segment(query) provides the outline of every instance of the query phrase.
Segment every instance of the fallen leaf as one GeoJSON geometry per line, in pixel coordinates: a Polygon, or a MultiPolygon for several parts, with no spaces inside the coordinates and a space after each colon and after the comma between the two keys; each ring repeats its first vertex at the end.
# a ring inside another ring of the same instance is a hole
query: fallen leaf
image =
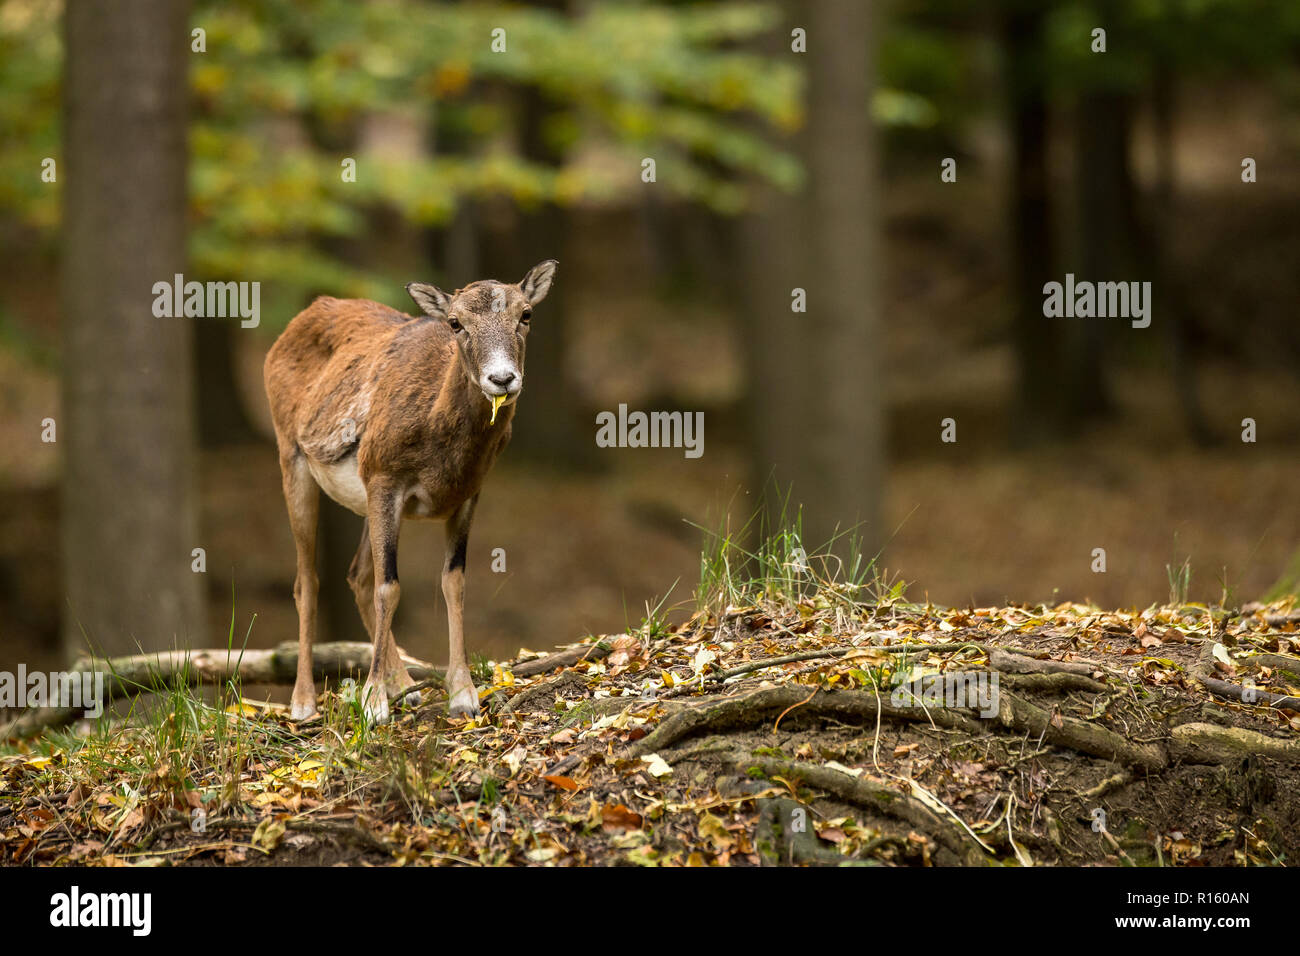
{"type": "Polygon", "coordinates": [[[700,817],[699,828],[700,835],[711,843],[718,852],[725,851],[734,845],[735,839],[720,818],[707,812],[700,817]]]}
{"type": "Polygon", "coordinates": [[[255,830],[251,841],[254,845],[269,851],[273,850],[278,846],[286,831],[285,822],[271,818],[266,818],[261,821],[255,830]]]}
{"type": "Polygon", "coordinates": [[[664,777],[672,774],[672,767],[657,754],[649,754],[641,757],[642,762],[648,763],[647,771],[654,777],[664,777]]]}
{"type": "Polygon", "coordinates": [[[643,824],[642,816],[621,803],[619,804],[606,804],[602,809],[602,829],[607,832],[641,828],[643,824]]]}

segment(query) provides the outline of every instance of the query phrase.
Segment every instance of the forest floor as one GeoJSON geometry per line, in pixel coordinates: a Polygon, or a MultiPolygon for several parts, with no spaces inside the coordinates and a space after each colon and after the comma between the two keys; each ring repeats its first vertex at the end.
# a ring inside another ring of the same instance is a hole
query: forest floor
{"type": "Polygon", "coordinates": [[[322,716],[296,725],[281,706],[244,700],[232,681],[213,707],[187,686],[162,694],[132,720],[50,732],[0,756],[0,861],[13,865],[772,865],[776,864],[1217,866],[1286,865],[1300,859],[1300,614],[1291,603],[1226,610],[1196,603],[1113,613],[1082,605],[948,609],[908,603],[897,589],[876,587],[871,599],[854,589],[830,585],[811,590],[762,591],[671,626],[651,608],[640,628],[517,661],[476,665],[484,711],[477,719],[448,719],[437,678],[389,724],[369,728],[338,685],[322,694],[322,716]]]}

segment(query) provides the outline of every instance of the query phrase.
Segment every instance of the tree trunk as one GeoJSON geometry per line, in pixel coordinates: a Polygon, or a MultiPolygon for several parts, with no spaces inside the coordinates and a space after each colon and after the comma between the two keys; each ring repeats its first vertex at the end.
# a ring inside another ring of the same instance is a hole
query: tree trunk
{"type": "Polygon", "coordinates": [[[1012,331],[1017,371],[1016,401],[1011,418],[1012,444],[1030,445],[1054,436],[1061,422],[1059,330],[1042,314],[1043,285],[1052,279],[1053,260],[1048,162],[1048,134],[1049,112],[1041,80],[1041,63],[1044,53],[1043,12],[1032,4],[1011,4],[1004,14],[1001,24],[1005,63],[1004,76],[1012,149],[1009,189],[1013,272],[1012,331]]]}
{"type": "Polygon", "coordinates": [[[849,0],[820,0],[796,6],[797,25],[806,27],[809,47],[805,62],[809,79],[806,126],[800,136],[809,185],[798,200],[771,196],[744,231],[743,260],[749,348],[751,417],[758,480],[766,482],[768,515],[773,517],[774,493],[803,509],[803,546],[811,553],[841,534],[833,550],[842,557],[848,555],[849,532],[856,531],[868,559],[885,539],[880,519],[884,458],[882,363],[876,280],[879,257],[875,147],[869,104],[875,62],[870,6],[849,0]],[[807,291],[807,313],[791,312],[792,289],[807,291]]]}
{"type": "Polygon", "coordinates": [[[197,500],[193,461],[195,442],[191,320],[154,317],[152,286],[184,271],[186,204],[187,4],[181,0],[122,0],[114,3],[70,3],[66,7],[64,107],[66,185],[62,258],[63,388],[59,436],[65,444],[61,524],[66,596],[62,633],[70,656],[90,646],[100,653],[118,654],[203,641],[201,577],[191,570],[191,550],[202,545],[197,529],[197,500]]]}
{"type": "Polygon", "coordinates": [[[1194,330],[1194,307],[1174,274],[1169,252],[1174,226],[1177,175],[1174,143],[1176,116],[1176,79],[1171,64],[1161,62],[1157,69],[1153,84],[1152,109],[1154,118],[1157,167],[1152,214],[1141,221],[1140,244],[1153,272],[1153,288],[1160,290],[1162,301],[1168,301],[1169,308],[1162,311],[1172,379],[1185,426],[1191,439],[1204,448],[1215,444],[1216,438],[1204,411],[1197,388],[1195,359],[1192,353],[1192,334],[1194,330]]]}
{"type": "MultiPolygon", "coordinates": [[[[1079,104],[1076,122],[1076,161],[1079,243],[1076,278],[1092,282],[1132,280],[1132,238],[1136,224],[1134,205],[1136,199],[1128,160],[1132,105],[1130,95],[1109,89],[1086,93],[1079,104]]],[[[1106,346],[1109,330],[1116,320],[1093,317],[1068,320],[1067,413],[1074,424],[1109,416],[1114,410],[1107,381],[1106,346]]]]}
{"type": "MultiPolygon", "coordinates": [[[[576,274],[568,243],[571,212],[550,206],[518,217],[515,233],[518,239],[513,257],[498,270],[501,281],[516,282],[538,261],[557,257],[561,269],[528,337],[525,366],[525,386],[514,419],[508,457],[517,460],[525,458],[568,470],[592,470],[598,466],[593,426],[583,419],[583,412],[567,373],[567,358],[571,350],[571,322],[568,316],[576,274]],[[565,273],[565,261],[570,261],[570,271],[565,273]]],[[[482,258],[494,258],[486,247],[482,258]]]]}
{"type": "Polygon", "coordinates": [[[809,183],[810,247],[813,253],[806,342],[810,361],[803,381],[794,384],[807,400],[803,426],[809,439],[808,455],[803,462],[803,497],[813,506],[804,520],[809,539],[814,545],[856,525],[869,557],[886,539],[880,523],[884,449],[883,339],[876,285],[880,255],[874,131],[869,107],[876,63],[871,6],[855,0],[818,0],[808,5],[809,36],[817,48],[808,52],[809,84],[808,121],[805,139],[809,183]]]}
{"type": "MultiPolygon", "coordinates": [[[[512,205],[498,208],[499,216],[486,215],[480,222],[483,241],[479,256],[487,275],[472,278],[493,278],[515,283],[536,263],[547,258],[557,258],[561,264],[557,280],[528,339],[524,372],[526,387],[516,410],[509,455],[514,460],[525,458],[565,469],[592,470],[598,463],[592,428],[583,420],[575,390],[566,378],[572,331],[568,303],[572,302],[573,276],[565,271],[565,261],[572,261],[568,248],[571,213],[552,203],[526,212],[512,205]]],[[[549,166],[562,160],[546,142],[542,129],[556,109],[536,88],[502,91],[514,107],[518,120],[518,146],[522,157],[549,166]]],[[[565,0],[553,0],[539,5],[558,11],[566,6],[565,0]]],[[[491,213],[491,208],[480,206],[480,210],[491,213]]]]}
{"type": "Polygon", "coordinates": [[[235,334],[239,331],[238,319],[208,318],[195,319],[195,362],[197,390],[198,435],[201,446],[209,448],[240,444],[260,440],[246,412],[238,387],[234,361],[235,334]]]}

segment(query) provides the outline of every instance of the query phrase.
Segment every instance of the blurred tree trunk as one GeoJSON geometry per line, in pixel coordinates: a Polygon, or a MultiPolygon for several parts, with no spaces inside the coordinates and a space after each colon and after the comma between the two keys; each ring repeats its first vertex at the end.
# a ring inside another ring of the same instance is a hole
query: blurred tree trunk
{"type": "Polygon", "coordinates": [[[1012,152],[1009,187],[1013,272],[1012,332],[1017,368],[1017,390],[1011,425],[1012,442],[1023,446],[1053,437],[1061,422],[1059,331],[1054,321],[1043,316],[1043,285],[1052,279],[1053,251],[1049,194],[1048,147],[1049,112],[1042,83],[1044,13],[1035,0],[1012,0],[1002,12],[1001,27],[1005,66],[1004,75],[1012,152]]]}
{"type": "Polygon", "coordinates": [[[571,333],[568,315],[573,283],[578,280],[568,248],[570,214],[566,209],[550,206],[523,214],[512,209],[505,222],[490,220],[482,225],[481,262],[484,276],[517,283],[536,262],[553,257],[561,262],[556,280],[528,335],[525,362],[525,384],[514,419],[508,459],[531,459],[563,469],[587,470],[595,466],[594,426],[588,429],[567,372],[571,333]]]}
{"type": "Polygon", "coordinates": [[[184,272],[186,207],[187,4],[178,0],[122,0],[113,4],[71,3],[65,10],[65,197],[61,279],[63,336],[62,415],[58,433],[65,450],[61,527],[67,605],[62,630],[69,655],[89,646],[111,655],[203,641],[202,578],[191,570],[191,550],[199,546],[195,477],[192,323],[183,317],[157,318],[152,313],[152,285],[184,272]]]}
{"type": "MultiPolygon", "coordinates": [[[[808,120],[800,135],[808,188],[797,200],[769,197],[745,229],[743,251],[748,303],[751,419],[758,479],[775,478],[776,492],[803,506],[804,547],[810,550],[824,546],[835,534],[855,530],[869,559],[885,539],[880,519],[884,461],[882,351],[877,288],[879,253],[875,144],[869,105],[875,66],[874,33],[869,5],[847,0],[815,0],[794,5],[792,25],[807,28],[808,120]],[[793,288],[806,289],[807,313],[791,312],[793,288]]],[[[833,548],[841,557],[849,552],[847,534],[833,548]]],[[[773,512],[772,488],[768,485],[768,514],[773,512]]]]}
{"type": "Polygon", "coordinates": [[[746,420],[749,439],[751,477],[760,496],[760,507],[772,518],[778,516],[784,493],[795,476],[791,466],[801,458],[804,408],[794,391],[804,380],[803,358],[800,354],[804,315],[791,312],[791,289],[806,286],[807,261],[799,197],[756,186],[754,204],[736,228],[738,302],[747,370],[746,420]]]}
{"type": "Polygon", "coordinates": [[[235,335],[240,328],[238,319],[203,318],[195,320],[194,344],[197,392],[198,433],[201,446],[212,448],[249,442],[258,438],[245,409],[237,384],[234,360],[235,335]]]}
{"type": "Polygon", "coordinates": [[[1170,250],[1175,226],[1176,160],[1174,143],[1176,115],[1176,80],[1172,65],[1159,60],[1153,83],[1152,107],[1155,130],[1156,176],[1152,215],[1141,223],[1140,243],[1144,259],[1153,265],[1153,288],[1160,290],[1162,302],[1168,302],[1168,308],[1162,311],[1172,379],[1185,426],[1191,439],[1203,448],[1213,445],[1217,440],[1205,414],[1197,388],[1195,360],[1192,354],[1192,339],[1194,307],[1184,291],[1184,284],[1174,278],[1170,250]]]}
{"type": "MultiPolygon", "coordinates": [[[[1094,282],[1134,280],[1132,242],[1136,227],[1135,193],[1128,159],[1132,110],[1131,96],[1124,92],[1103,89],[1085,93],[1079,102],[1075,133],[1079,244],[1076,279],[1094,282]]],[[[1067,414],[1075,425],[1108,416],[1115,410],[1107,381],[1106,342],[1116,319],[1095,317],[1068,319],[1067,414]]]]}
{"type": "Polygon", "coordinates": [[[884,445],[883,324],[880,319],[877,280],[881,253],[874,130],[869,106],[876,65],[872,5],[852,0],[812,0],[807,9],[810,42],[818,46],[809,52],[808,122],[805,137],[809,182],[810,248],[813,253],[806,344],[811,347],[807,378],[795,386],[808,397],[803,427],[810,446],[804,465],[803,496],[812,506],[804,525],[814,545],[858,524],[868,557],[885,541],[881,521],[884,445]]]}
{"type": "MultiPolygon", "coordinates": [[[[481,242],[479,258],[484,274],[465,278],[465,283],[482,277],[517,283],[536,262],[555,257],[560,263],[557,279],[527,339],[524,388],[513,423],[509,457],[530,459],[564,469],[588,470],[598,463],[592,428],[587,425],[567,373],[571,326],[568,315],[576,276],[566,270],[571,215],[569,211],[553,204],[522,211],[512,203],[476,204],[481,242]]],[[[517,117],[518,152],[528,160],[553,166],[561,160],[545,140],[544,129],[555,108],[538,90],[531,88],[500,90],[517,117]]],[[[540,6],[563,10],[565,0],[550,0],[540,6]]]]}

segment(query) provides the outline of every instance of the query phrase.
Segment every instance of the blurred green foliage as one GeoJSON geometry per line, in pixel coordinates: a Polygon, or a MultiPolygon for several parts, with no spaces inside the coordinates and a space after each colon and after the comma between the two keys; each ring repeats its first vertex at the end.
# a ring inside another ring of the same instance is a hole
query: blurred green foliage
{"type": "MultiPolygon", "coordinates": [[[[779,3],[593,2],[582,17],[526,5],[390,0],[195,0],[190,26],[206,30],[206,52],[192,54],[191,267],[196,278],[262,278],[265,303],[293,303],[321,290],[401,301],[400,277],[355,256],[355,242],[374,239],[377,221],[442,226],[468,201],[505,200],[522,207],[633,202],[644,156],[656,159],[658,189],[726,214],[744,208],[747,182],[766,181],[791,190],[801,182],[801,165],[769,135],[792,133],[803,123],[801,58],[780,55],[788,28],[779,3]],[[378,121],[408,134],[397,146],[366,134],[378,121]],[[776,35],[776,55],[757,55],[762,35],[776,35]],[[357,160],[357,182],[342,181],[343,158],[357,160]],[[494,30],[504,30],[505,52],[493,51],[494,30]]],[[[1286,0],[899,0],[883,22],[874,117],[899,135],[893,140],[930,150],[959,138],[964,126],[993,107],[986,85],[996,66],[995,26],[1001,11],[1028,4],[1047,15],[1041,72],[1044,87],[1060,98],[1103,86],[1138,91],[1161,69],[1187,76],[1291,67],[1300,33],[1300,2],[1286,0]],[[1108,53],[1092,54],[1089,33],[1096,25],[1108,28],[1108,53]]],[[[4,0],[0,9],[0,210],[54,242],[59,218],[59,189],[40,180],[40,159],[61,159],[59,136],[62,0],[4,0]]]]}
{"type": "Polygon", "coordinates": [[[1045,84],[1059,93],[1106,88],[1132,93],[1150,87],[1157,70],[1165,69],[1183,79],[1195,76],[1263,75],[1275,70],[1292,68],[1300,35],[1300,5],[1291,0],[1073,0],[1052,4],[1048,22],[1045,84]],[[1098,26],[1107,29],[1107,52],[1102,56],[1091,51],[1091,31],[1098,26]]]}
{"type": "MultiPolygon", "coordinates": [[[[794,130],[801,122],[800,73],[793,64],[745,52],[745,42],[776,25],[776,7],[732,2],[680,7],[627,3],[596,5],[581,18],[517,5],[432,3],[421,0],[196,0],[190,26],[205,30],[206,52],[191,53],[191,272],[200,277],[274,277],[272,297],[294,299],[325,288],[338,295],[392,296],[407,277],[386,276],[332,250],[338,240],[365,237],[370,217],[388,210],[413,225],[444,225],[464,200],[503,197],[521,206],[616,202],[640,186],[641,158],[655,157],[660,188],[726,213],[743,208],[743,183],[753,176],[792,189],[802,174],[795,158],[770,146],[763,129],[794,130]],[[368,149],[361,129],[377,117],[416,134],[416,149],[368,149]],[[520,147],[521,107],[543,103],[539,134],[547,152],[543,159],[520,147]],[[343,181],[343,158],[356,159],[356,182],[343,181]],[[505,52],[493,51],[495,30],[504,30],[505,52]],[[453,148],[432,148],[434,136],[453,140],[453,148]]],[[[0,9],[0,127],[7,143],[0,158],[0,208],[52,236],[58,221],[58,189],[40,181],[39,158],[59,158],[60,1],[8,0],[0,9]]]]}

